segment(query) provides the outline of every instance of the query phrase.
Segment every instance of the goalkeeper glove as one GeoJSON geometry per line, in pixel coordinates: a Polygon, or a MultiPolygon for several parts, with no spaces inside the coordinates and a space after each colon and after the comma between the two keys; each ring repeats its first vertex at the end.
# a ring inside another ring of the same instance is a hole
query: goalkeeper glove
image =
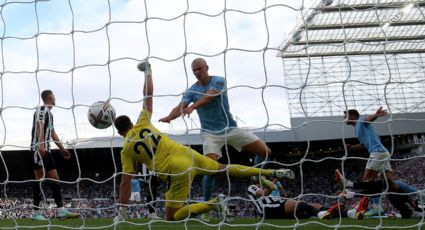
{"type": "Polygon", "coordinates": [[[137,66],[138,70],[142,72],[144,72],[145,76],[145,77],[150,75],[151,77],[152,75],[152,71],[150,63],[147,61],[143,62],[140,62],[137,66]]]}

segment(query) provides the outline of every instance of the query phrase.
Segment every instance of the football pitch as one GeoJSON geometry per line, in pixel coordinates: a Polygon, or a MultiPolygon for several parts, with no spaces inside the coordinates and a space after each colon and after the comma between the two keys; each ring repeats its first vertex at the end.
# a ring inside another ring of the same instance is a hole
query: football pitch
{"type": "MultiPolygon", "coordinates": [[[[267,220],[263,222],[259,219],[242,219],[237,219],[231,224],[221,224],[217,221],[206,224],[197,220],[191,219],[186,222],[177,222],[169,223],[160,220],[154,222],[147,219],[139,220],[133,220],[129,223],[121,223],[114,225],[112,219],[85,219],[63,220],[53,219],[50,224],[49,229],[120,229],[125,230],[130,229],[173,230],[196,229],[208,230],[217,229],[248,230],[255,230],[257,226],[260,229],[335,229],[340,225],[340,229],[421,229],[425,229],[425,222],[420,219],[382,219],[382,223],[377,219],[356,220],[348,219],[337,219],[321,221],[317,219],[301,220],[298,223],[294,220],[267,220]]],[[[23,219],[16,222],[12,220],[0,220],[1,229],[48,229],[49,221],[39,222],[35,222],[31,220],[23,219]]]]}

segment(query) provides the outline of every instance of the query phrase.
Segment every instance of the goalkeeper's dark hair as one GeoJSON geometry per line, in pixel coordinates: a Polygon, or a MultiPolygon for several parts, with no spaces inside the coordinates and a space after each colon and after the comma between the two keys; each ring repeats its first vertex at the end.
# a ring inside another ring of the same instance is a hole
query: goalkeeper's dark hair
{"type": "Polygon", "coordinates": [[[344,111],[344,112],[345,115],[354,116],[357,120],[360,116],[359,112],[355,109],[350,109],[346,111],[344,111]]]}
{"type": "Polygon", "coordinates": [[[117,130],[119,133],[123,133],[127,131],[132,128],[132,123],[129,117],[125,115],[122,115],[118,117],[114,120],[114,125],[117,130]]]}

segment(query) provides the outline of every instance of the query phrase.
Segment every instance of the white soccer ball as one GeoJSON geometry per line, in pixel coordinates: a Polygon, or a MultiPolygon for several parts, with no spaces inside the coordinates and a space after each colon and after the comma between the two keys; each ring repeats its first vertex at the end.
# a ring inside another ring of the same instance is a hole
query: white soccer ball
{"type": "Polygon", "coordinates": [[[92,104],[89,108],[87,116],[90,123],[92,125],[96,128],[100,129],[104,129],[110,127],[115,119],[116,115],[115,111],[111,104],[103,101],[97,101],[92,104]]]}

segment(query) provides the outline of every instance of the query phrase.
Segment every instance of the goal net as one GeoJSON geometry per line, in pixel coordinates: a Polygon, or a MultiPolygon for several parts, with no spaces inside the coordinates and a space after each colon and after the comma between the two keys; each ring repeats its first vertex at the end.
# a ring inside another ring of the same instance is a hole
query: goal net
{"type": "MultiPolygon", "coordinates": [[[[235,221],[229,223],[213,210],[211,222],[195,216],[174,224],[188,228],[197,224],[221,228],[227,226],[245,227],[254,223],[255,227],[296,228],[300,226],[342,228],[348,227],[385,228],[389,226],[421,228],[424,224],[425,126],[425,102],[423,90],[425,86],[425,3],[421,1],[395,0],[221,0],[90,0],[35,0],[2,0],[0,6],[0,100],[0,185],[0,226],[9,229],[31,228],[35,226],[75,229],[105,228],[170,227],[166,220],[150,218],[152,206],[157,215],[164,218],[166,183],[162,182],[158,187],[142,186],[141,199],[130,203],[129,214],[131,219],[118,223],[111,221],[118,213],[118,196],[121,177],[120,150],[123,140],[113,127],[101,130],[90,125],[87,119],[87,108],[95,101],[110,100],[118,115],[126,114],[135,121],[142,107],[144,76],[135,68],[138,62],[148,60],[152,64],[154,85],[154,110],[151,123],[176,141],[202,153],[201,128],[200,120],[195,112],[189,117],[178,118],[169,124],[157,122],[180,102],[185,91],[197,81],[192,72],[191,63],[198,56],[207,60],[210,74],[225,77],[231,112],[239,127],[251,131],[266,143],[274,154],[260,167],[273,168],[289,168],[295,172],[295,179],[282,181],[284,200],[313,204],[322,211],[336,204],[344,204],[344,210],[352,209],[365,194],[370,202],[368,210],[379,209],[381,214],[368,217],[375,220],[352,220],[342,215],[333,215],[335,220],[302,219],[290,212],[287,220],[270,220],[256,212],[255,206],[246,193],[249,185],[253,183],[250,179],[235,179],[227,176],[217,177],[213,195],[226,194],[225,203],[235,221]],[[352,151],[345,144],[358,144],[354,128],[344,124],[344,110],[357,109],[362,116],[372,114],[382,106],[389,113],[372,124],[391,156],[391,164],[395,178],[409,187],[402,194],[409,202],[410,211],[423,216],[399,222],[400,210],[390,203],[388,196],[395,193],[385,189],[376,196],[356,191],[355,196],[347,200],[334,179],[336,168],[349,180],[361,181],[369,155],[367,150],[352,151]],[[30,151],[32,119],[36,107],[43,104],[39,93],[50,88],[57,98],[53,109],[55,130],[64,146],[71,152],[71,160],[64,160],[53,148],[64,204],[67,209],[82,216],[71,221],[56,221],[57,209],[48,185],[50,180],[34,180],[30,151]],[[40,211],[48,221],[28,222],[33,214],[32,185],[35,181],[41,185],[43,198],[40,211]],[[158,193],[152,202],[147,196],[158,193]]],[[[221,162],[254,166],[254,155],[225,146],[221,162]]],[[[195,178],[186,204],[202,202],[202,177],[195,178]]],[[[140,167],[140,179],[148,182],[151,175],[140,167]]]]}

